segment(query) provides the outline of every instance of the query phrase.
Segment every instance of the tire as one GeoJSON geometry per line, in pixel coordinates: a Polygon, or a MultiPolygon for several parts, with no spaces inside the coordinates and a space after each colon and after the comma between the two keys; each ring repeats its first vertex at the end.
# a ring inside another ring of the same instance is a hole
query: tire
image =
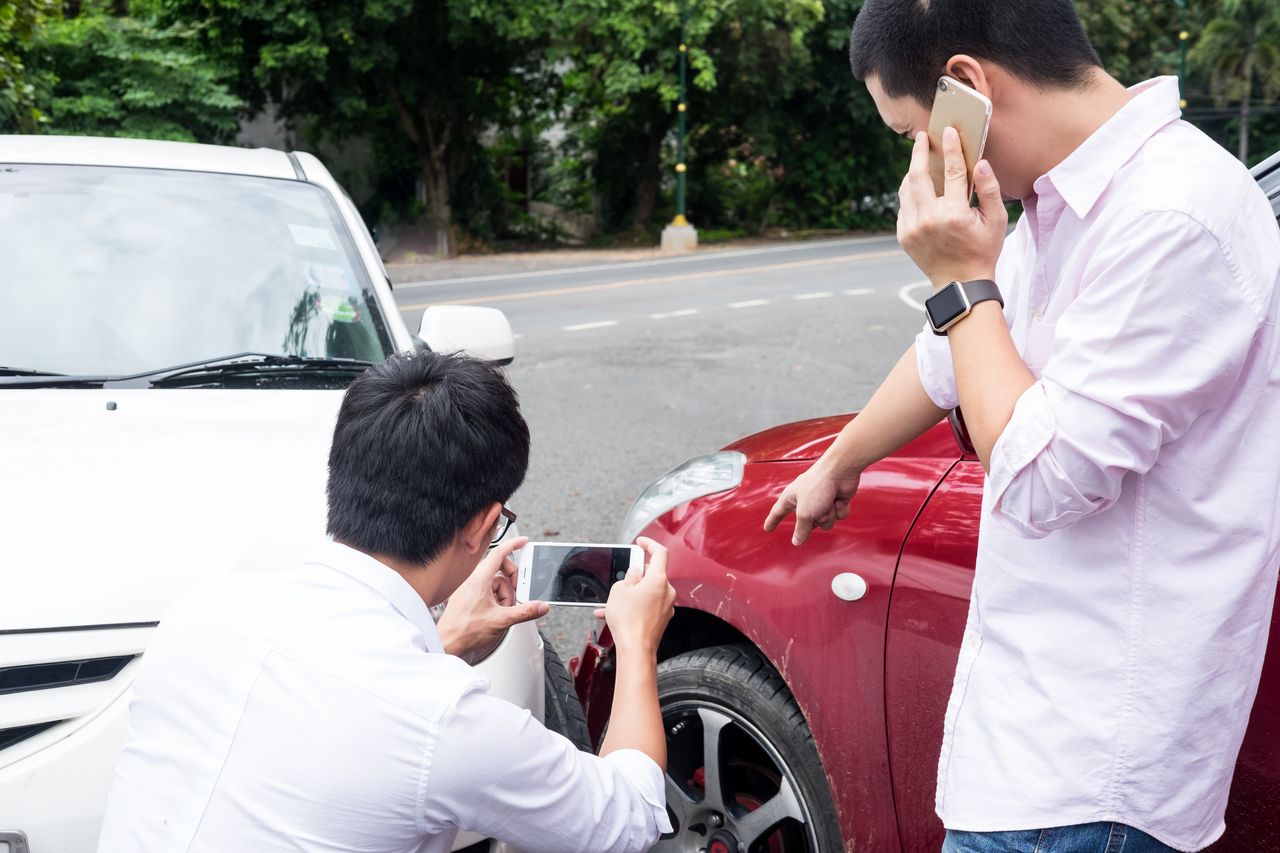
{"type": "Polygon", "coordinates": [[[757,650],[745,643],[700,649],[673,657],[658,666],[658,685],[668,747],[667,796],[674,832],[662,838],[653,851],[713,851],[717,853],[830,853],[844,849],[842,835],[822,763],[805,719],[784,681],[757,650]]]}
{"type": "Polygon", "coordinates": [[[570,675],[550,641],[543,634],[544,656],[544,723],[547,728],[566,737],[581,751],[594,752],[584,712],[570,675]]]}

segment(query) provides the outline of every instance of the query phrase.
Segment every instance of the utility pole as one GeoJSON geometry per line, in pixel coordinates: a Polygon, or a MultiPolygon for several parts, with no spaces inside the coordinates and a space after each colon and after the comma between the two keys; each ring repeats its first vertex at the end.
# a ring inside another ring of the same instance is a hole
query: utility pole
{"type": "Polygon", "coordinates": [[[680,32],[678,50],[679,76],[679,89],[677,109],[677,163],[675,167],[676,175],[676,214],[671,223],[662,231],[661,246],[663,252],[678,252],[689,251],[697,247],[697,231],[686,219],[686,182],[687,166],[685,160],[686,117],[687,109],[687,85],[686,76],[688,48],[686,38],[688,16],[686,0],[681,0],[679,9],[680,21],[680,32]]]}
{"type": "Polygon", "coordinates": [[[1185,110],[1188,104],[1186,97],[1187,75],[1187,57],[1189,34],[1189,19],[1188,0],[1173,0],[1181,10],[1182,23],[1179,35],[1179,78],[1181,94],[1180,107],[1185,110]]]}

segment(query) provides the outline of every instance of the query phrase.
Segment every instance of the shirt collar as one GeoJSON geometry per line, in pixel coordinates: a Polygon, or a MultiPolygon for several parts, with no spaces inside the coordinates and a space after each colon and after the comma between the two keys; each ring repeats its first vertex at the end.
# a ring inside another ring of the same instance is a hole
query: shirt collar
{"type": "Polygon", "coordinates": [[[1155,133],[1181,116],[1178,77],[1164,76],[1145,81],[1129,88],[1132,97],[1118,112],[1092,134],[1064,160],[1035,182],[1037,194],[1042,194],[1045,182],[1050,182],[1079,218],[1084,218],[1090,212],[1115,175],[1155,133]]]}
{"type": "Polygon", "coordinates": [[[382,596],[406,619],[419,629],[427,652],[443,653],[444,649],[434,620],[424,600],[400,573],[370,555],[332,540],[325,540],[305,562],[330,568],[363,584],[382,596]]]}

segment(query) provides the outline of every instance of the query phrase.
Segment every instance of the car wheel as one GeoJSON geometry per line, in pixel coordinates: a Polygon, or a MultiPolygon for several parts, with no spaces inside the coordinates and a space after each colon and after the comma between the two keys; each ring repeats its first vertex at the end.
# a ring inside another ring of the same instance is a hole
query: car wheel
{"type": "Polygon", "coordinates": [[[577,694],[572,678],[550,641],[543,634],[544,656],[544,723],[547,728],[565,736],[581,751],[594,752],[582,705],[577,694]]]}
{"type": "Polygon", "coordinates": [[[668,808],[674,830],[659,841],[654,851],[705,851],[709,853],[821,853],[843,849],[841,832],[819,755],[804,717],[783,680],[754,647],[729,645],[691,651],[662,662],[658,671],[659,696],[667,738],[668,760],[666,783],[668,808]]]}

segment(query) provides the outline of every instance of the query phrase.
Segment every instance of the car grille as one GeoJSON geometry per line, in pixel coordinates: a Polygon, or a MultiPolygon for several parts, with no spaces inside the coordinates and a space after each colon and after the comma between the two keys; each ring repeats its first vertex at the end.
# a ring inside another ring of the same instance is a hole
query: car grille
{"type": "MultiPolygon", "coordinates": [[[[4,694],[105,681],[115,677],[134,656],[119,656],[0,668],[0,695],[4,694]]],[[[8,745],[0,740],[0,748],[8,745]]]]}

